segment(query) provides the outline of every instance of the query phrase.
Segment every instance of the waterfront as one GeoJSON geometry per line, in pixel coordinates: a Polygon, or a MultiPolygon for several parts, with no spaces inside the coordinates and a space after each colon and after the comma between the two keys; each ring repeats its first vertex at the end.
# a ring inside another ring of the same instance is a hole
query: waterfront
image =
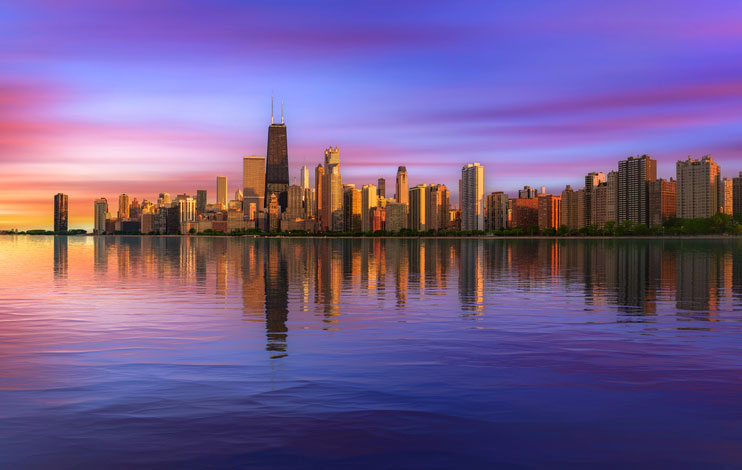
{"type": "Polygon", "coordinates": [[[739,395],[742,385],[742,239],[307,239],[207,237],[6,237],[0,238],[0,462],[4,466],[165,466],[244,465],[253,468],[447,468],[636,466],[678,468],[732,467],[742,460],[739,395]]]}

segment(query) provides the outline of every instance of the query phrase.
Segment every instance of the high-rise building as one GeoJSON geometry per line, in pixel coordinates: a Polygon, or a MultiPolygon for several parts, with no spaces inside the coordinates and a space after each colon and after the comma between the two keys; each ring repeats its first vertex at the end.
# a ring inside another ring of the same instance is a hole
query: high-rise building
{"type": "Polygon", "coordinates": [[[243,209],[246,215],[248,215],[250,204],[255,204],[257,212],[262,212],[265,206],[264,202],[266,185],[265,182],[266,175],[265,168],[265,158],[258,156],[245,156],[243,159],[243,209]]]}
{"type": "Polygon", "coordinates": [[[733,183],[731,179],[727,178],[722,178],[724,179],[720,179],[719,192],[719,208],[718,212],[729,215],[733,215],[733,183]]]}
{"type": "Polygon", "coordinates": [[[138,219],[141,215],[141,206],[137,198],[135,197],[132,201],[129,208],[129,218],[134,219],[138,219]]]}
{"type": "Polygon", "coordinates": [[[203,214],[206,210],[207,200],[207,190],[197,190],[196,203],[196,209],[197,215],[203,214]]]}
{"type": "Polygon", "coordinates": [[[445,185],[439,184],[432,184],[427,186],[426,191],[426,229],[437,231],[447,229],[448,224],[449,198],[450,200],[449,192],[445,185]]]}
{"type": "Polygon", "coordinates": [[[504,192],[498,191],[490,194],[486,197],[485,206],[485,226],[486,230],[499,230],[507,228],[508,214],[508,196],[504,192]]]}
{"type": "MultiPolygon", "coordinates": [[[[585,177],[585,212],[584,216],[586,225],[590,225],[594,224],[593,219],[593,214],[594,210],[592,201],[593,201],[593,190],[601,184],[606,182],[606,175],[602,172],[590,172],[585,177]]],[[[602,212],[599,208],[596,212],[602,212]]]]}
{"type": "Polygon", "coordinates": [[[378,206],[370,209],[369,214],[371,226],[370,229],[371,232],[384,231],[385,229],[386,212],[384,208],[378,206]]]}
{"type": "Polygon", "coordinates": [[[584,188],[579,190],[575,194],[576,199],[577,215],[577,224],[578,228],[586,227],[585,218],[585,192],[584,188]]]}
{"type": "Polygon", "coordinates": [[[396,177],[396,191],[395,198],[397,202],[405,204],[409,204],[409,184],[407,171],[405,166],[399,166],[396,177]]]}
{"type": "Polygon", "coordinates": [[[378,198],[376,186],[372,184],[362,185],[361,194],[361,226],[364,233],[372,230],[372,223],[370,210],[373,208],[378,206],[378,198]]]}
{"type": "Polygon", "coordinates": [[[61,193],[59,193],[54,196],[54,232],[66,232],[68,229],[68,196],[61,193]]]}
{"type": "Polygon", "coordinates": [[[323,222],[325,230],[334,231],[342,230],[343,218],[342,204],[343,202],[343,193],[342,182],[339,165],[339,149],[330,147],[325,152],[324,176],[323,193],[323,222]]]}
{"type": "Polygon", "coordinates": [[[462,169],[462,176],[460,184],[461,220],[461,224],[462,230],[484,230],[484,167],[477,162],[466,165],[462,169]]]}
{"type": "Polygon", "coordinates": [[[733,178],[733,214],[742,213],[742,172],[739,172],[739,176],[733,178]]]}
{"type": "Polygon", "coordinates": [[[281,215],[280,206],[278,202],[278,196],[274,193],[270,193],[270,195],[268,198],[268,204],[266,218],[266,230],[270,232],[275,232],[279,230],[279,226],[281,215]]]}
{"type": "Polygon", "coordinates": [[[315,196],[314,189],[310,188],[306,188],[304,191],[304,199],[305,219],[310,219],[315,217],[314,209],[315,205],[315,196]]]}
{"type": "Polygon", "coordinates": [[[319,164],[315,169],[315,174],[314,215],[318,220],[318,224],[319,230],[325,230],[325,221],[323,220],[324,212],[323,208],[324,192],[324,179],[325,171],[323,165],[319,164]]]}
{"type": "Polygon", "coordinates": [[[300,185],[293,184],[288,187],[288,206],[284,214],[284,217],[289,220],[304,219],[303,196],[304,191],[300,185]]]}
{"type": "Polygon", "coordinates": [[[354,185],[344,185],[344,202],[343,206],[344,216],[344,230],[347,232],[362,232],[362,191],[354,187],[354,185]]]}
{"type": "Polygon", "coordinates": [[[126,193],[119,195],[118,218],[120,219],[129,218],[129,212],[130,202],[129,197],[126,193]]]}
{"type": "Polygon", "coordinates": [[[520,199],[524,199],[535,198],[538,196],[538,192],[536,188],[530,188],[532,187],[526,185],[524,188],[518,191],[518,198],[520,199]]]}
{"type": "Polygon", "coordinates": [[[217,176],[216,183],[217,181],[216,195],[217,193],[216,204],[221,205],[223,209],[227,209],[228,199],[227,195],[228,191],[227,176],[217,176]]]}
{"type": "Polygon", "coordinates": [[[537,197],[538,203],[538,227],[540,231],[550,228],[558,229],[561,225],[561,196],[556,196],[548,194],[544,194],[537,197]]]}
{"type": "Polygon", "coordinates": [[[171,198],[169,193],[159,193],[157,203],[159,207],[166,206],[170,204],[171,202],[171,198]]]}
{"type": "Polygon", "coordinates": [[[273,193],[277,195],[279,205],[283,211],[287,206],[289,179],[287,139],[287,131],[283,116],[283,107],[282,105],[281,123],[276,125],[273,121],[273,114],[271,118],[272,122],[269,127],[265,173],[265,189],[264,193],[266,198],[273,193]]]}
{"type": "Polygon", "coordinates": [[[406,204],[395,202],[390,202],[385,206],[386,216],[386,230],[390,232],[397,232],[408,227],[408,205],[406,204]]]}
{"type": "Polygon", "coordinates": [[[306,189],[310,187],[309,184],[309,174],[308,169],[305,164],[301,167],[300,174],[300,185],[302,189],[306,189]]]}
{"type": "Polygon", "coordinates": [[[185,195],[179,195],[176,200],[177,203],[180,207],[180,223],[190,223],[195,222],[196,218],[196,201],[192,197],[185,195]]]}
{"type": "Polygon", "coordinates": [[[426,217],[427,213],[426,209],[428,185],[424,184],[419,184],[414,187],[409,189],[409,228],[414,231],[425,232],[428,228],[426,217]]]}
{"type": "Polygon", "coordinates": [[[676,181],[671,178],[670,181],[660,179],[648,183],[649,199],[649,226],[655,226],[661,225],[666,221],[676,216],[676,181]]]}
{"type": "Polygon", "coordinates": [[[640,157],[630,157],[626,160],[619,161],[618,180],[618,223],[629,221],[635,224],[649,224],[649,207],[647,182],[656,181],[656,161],[645,155],[640,157]]]}
{"type": "Polygon", "coordinates": [[[386,198],[385,187],[385,180],[383,177],[379,177],[377,183],[378,183],[377,188],[378,197],[381,199],[385,199],[386,198]]]}
{"type": "Polygon", "coordinates": [[[610,171],[606,177],[605,200],[605,222],[610,221],[617,222],[618,218],[618,171],[610,171]]]}
{"type": "Polygon", "coordinates": [[[108,204],[106,198],[100,198],[95,200],[94,205],[94,233],[99,235],[106,233],[106,220],[108,217],[108,204]]]}
{"type": "Polygon", "coordinates": [[[561,194],[562,199],[561,204],[561,224],[566,226],[569,230],[576,230],[580,228],[578,221],[578,212],[577,193],[568,184],[561,194]]]}
{"type": "Polygon", "coordinates": [[[524,229],[528,229],[538,227],[539,223],[539,198],[518,198],[513,200],[512,222],[511,223],[512,227],[518,227],[524,229]]]}
{"type": "Polygon", "coordinates": [[[713,160],[711,156],[707,155],[700,160],[696,160],[689,157],[686,161],[677,161],[676,168],[677,192],[676,196],[677,206],[677,218],[708,218],[717,213],[720,206],[719,202],[720,168],[713,160]]]}

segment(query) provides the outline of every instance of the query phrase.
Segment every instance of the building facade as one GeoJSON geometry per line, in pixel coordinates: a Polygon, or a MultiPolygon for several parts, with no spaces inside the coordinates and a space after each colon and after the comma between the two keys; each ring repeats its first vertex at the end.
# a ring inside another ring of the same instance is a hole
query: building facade
{"type": "Polygon", "coordinates": [[[656,180],[656,162],[647,155],[643,155],[639,157],[630,157],[626,160],[619,161],[618,180],[618,223],[629,221],[635,224],[649,224],[649,217],[648,182],[656,180]]]}
{"type": "Polygon", "coordinates": [[[649,197],[649,226],[657,226],[661,225],[668,220],[676,216],[677,206],[676,195],[677,185],[675,180],[671,178],[669,181],[661,179],[648,183],[649,197]]]}
{"type": "Polygon", "coordinates": [[[484,230],[484,167],[477,162],[466,165],[462,169],[462,176],[460,182],[461,222],[462,230],[484,230]]]}
{"type": "Polygon", "coordinates": [[[676,162],[676,177],[677,185],[676,206],[677,218],[705,218],[712,217],[719,209],[719,203],[720,167],[713,161],[712,156],[708,155],[699,160],[691,159],[676,162]]]}
{"type": "Polygon", "coordinates": [[[68,231],[68,195],[59,193],[54,196],[54,232],[64,232],[68,231]]]}

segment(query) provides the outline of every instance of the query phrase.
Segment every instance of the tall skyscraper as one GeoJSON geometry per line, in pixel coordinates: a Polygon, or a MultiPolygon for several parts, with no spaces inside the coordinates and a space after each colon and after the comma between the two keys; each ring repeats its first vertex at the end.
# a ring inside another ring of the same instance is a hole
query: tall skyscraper
{"type": "Polygon", "coordinates": [[[216,203],[222,206],[223,210],[227,208],[228,199],[227,178],[226,176],[217,176],[217,189],[216,187],[217,196],[216,203]]]}
{"type": "Polygon", "coordinates": [[[548,194],[543,194],[538,197],[538,227],[540,231],[550,228],[558,229],[561,225],[561,196],[555,196],[548,194]]]}
{"type": "Polygon", "coordinates": [[[344,185],[344,202],[343,206],[344,218],[344,230],[347,232],[362,232],[362,191],[354,187],[354,185],[344,185]]]}
{"type": "Polygon", "coordinates": [[[196,205],[196,211],[198,215],[205,213],[207,202],[207,190],[197,190],[196,205]]]}
{"type": "Polygon", "coordinates": [[[594,223],[593,220],[593,190],[602,183],[606,183],[606,175],[602,172],[590,172],[585,177],[585,224],[590,225],[594,223]]]}
{"type": "Polygon", "coordinates": [[[431,184],[426,186],[426,215],[425,217],[427,230],[433,230],[437,231],[446,229],[448,224],[449,198],[450,200],[449,192],[445,185],[439,184],[431,184]]]}
{"type": "Polygon", "coordinates": [[[343,218],[342,203],[343,205],[343,191],[339,165],[339,149],[330,147],[325,152],[323,195],[323,223],[326,230],[335,231],[342,230],[343,218]]]}
{"type": "Polygon", "coordinates": [[[399,166],[396,177],[396,193],[395,197],[397,202],[405,204],[409,204],[409,186],[407,170],[405,166],[399,166]]]}
{"type": "Polygon", "coordinates": [[[677,189],[676,193],[677,211],[677,218],[708,218],[716,214],[719,208],[719,187],[721,183],[720,168],[709,154],[700,160],[696,160],[689,157],[684,161],[678,161],[676,165],[676,171],[677,189]]]}
{"type": "Polygon", "coordinates": [[[461,222],[462,230],[484,230],[484,167],[477,162],[465,165],[462,169],[462,175],[460,185],[461,217],[461,222]]]}
{"type": "Polygon", "coordinates": [[[719,206],[718,212],[729,215],[733,215],[733,184],[732,179],[724,178],[720,179],[718,200],[719,206]]]}
{"type": "Polygon", "coordinates": [[[369,184],[362,186],[361,195],[362,200],[361,207],[361,219],[362,231],[365,232],[372,231],[371,209],[378,206],[378,202],[377,189],[375,185],[369,184]]]}
{"type": "Polygon", "coordinates": [[[59,193],[54,196],[54,231],[57,232],[68,231],[68,196],[61,193],[59,193]]]}
{"type": "Polygon", "coordinates": [[[385,187],[385,180],[383,177],[379,177],[377,183],[377,190],[378,196],[381,200],[382,199],[386,198],[385,187]]]}
{"type": "Polygon", "coordinates": [[[130,202],[129,197],[126,193],[119,195],[118,218],[120,219],[129,218],[129,212],[130,202]]]}
{"type": "Polygon", "coordinates": [[[409,189],[409,228],[414,231],[422,232],[428,230],[426,215],[426,202],[427,184],[421,184],[409,189]]]}
{"type": "Polygon", "coordinates": [[[251,204],[255,205],[255,212],[263,212],[265,205],[264,201],[266,184],[265,183],[266,173],[265,158],[257,156],[245,156],[243,159],[243,210],[246,217],[250,216],[251,204]]]}
{"type": "Polygon", "coordinates": [[[106,233],[106,220],[108,217],[108,204],[106,198],[100,198],[95,200],[94,205],[94,233],[99,235],[106,233]]]}
{"type": "Polygon", "coordinates": [[[315,201],[314,208],[314,215],[317,220],[319,230],[324,230],[325,226],[323,205],[324,195],[324,179],[325,171],[322,164],[318,164],[315,170],[315,192],[314,197],[315,201]]]}
{"type": "Polygon", "coordinates": [[[282,104],[281,121],[280,125],[273,122],[273,111],[271,119],[272,123],[269,127],[266,159],[265,178],[265,189],[264,194],[267,199],[271,194],[276,194],[281,210],[285,210],[287,206],[289,179],[287,139],[287,131],[283,115],[283,106],[282,104]]]}
{"type": "Polygon", "coordinates": [[[656,180],[656,161],[646,155],[639,157],[630,157],[626,160],[619,161],[618,180],[618,223],[629,221],[635,224],[649,224],[648,182],[656,180]]]}
{"type": "Polygon", "coordinates": [[[305,164],[301,167],[300,174],[300,186],[305,190],[310,187],[309,184],[309,173],[307,168],[305,164]]]}
{"type": "Polygon", "coordinates": [[[304,219],[303,197],[304,191],[301,186],[295,184],[289,186],[288,193],[288,206],[284,214],[285,218],[288,220],[304,219]]]}

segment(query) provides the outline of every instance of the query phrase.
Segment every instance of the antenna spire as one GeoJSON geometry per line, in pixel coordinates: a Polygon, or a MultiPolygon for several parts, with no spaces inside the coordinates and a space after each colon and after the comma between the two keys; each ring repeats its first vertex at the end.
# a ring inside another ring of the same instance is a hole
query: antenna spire
{"type": "Polygon", "coordinates": [[[271,100],[271,124],[274,124],[274,98],[272,93],[271,100]]]}
{"type": "Polygon", "coordinates": [[[281,106],[281,124],[284,124],[284,102],[282,99],[281,106]]]}

